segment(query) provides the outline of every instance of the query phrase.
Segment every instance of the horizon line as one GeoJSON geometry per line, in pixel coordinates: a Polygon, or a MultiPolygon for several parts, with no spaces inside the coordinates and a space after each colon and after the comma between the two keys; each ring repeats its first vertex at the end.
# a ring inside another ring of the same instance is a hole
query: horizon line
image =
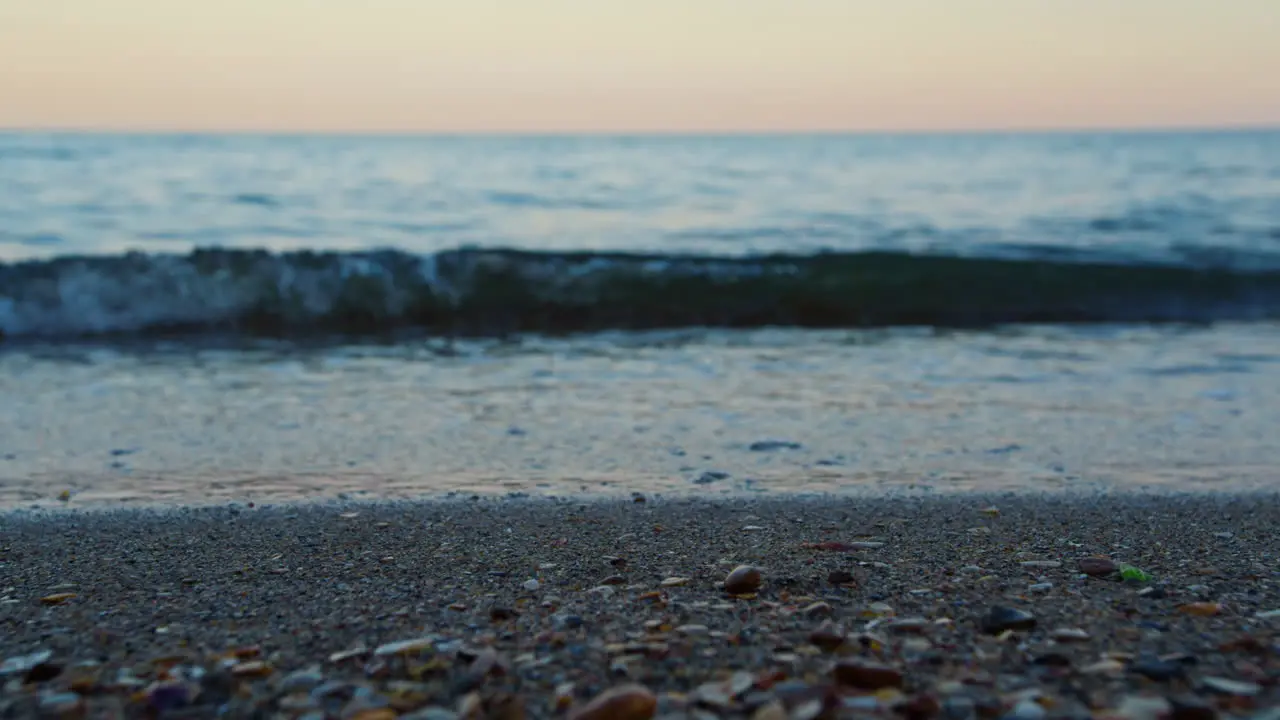
{"type": "Polygon", "coordinates": [[[22,135],[198,136],[339,137],[356,137],[525,138],[583,137],[616,138],[639,137],[793,137],[816,136],[871,136],[1022,135],[1207,133],[1280,131],[1280,121],[1220,124],[1053,126],[1018,126],[979,128],[918,128],[716,129],[573,129],[556,130],[368,129],[173,128],[69,126],[0,126],[0,134],[22,135]]]}

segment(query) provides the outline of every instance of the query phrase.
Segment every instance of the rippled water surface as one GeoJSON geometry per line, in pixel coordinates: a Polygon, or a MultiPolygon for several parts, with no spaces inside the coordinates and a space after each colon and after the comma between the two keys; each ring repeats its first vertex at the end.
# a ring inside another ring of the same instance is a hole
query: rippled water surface
{"type": "Polygon", "coordinates": [[[1242,488],[1276,485],[1280,386],[1280,131],[1249,132],[915,136],[701,137],[319,137],[0,134],[0,504],[91,504],[294,500],[346,493],[400,497],[448,493],[708,493],[997,489],[1242,488]]]}
{"type": "Polygon", "coordinates": [[[575,340],[443,345],[348,346],[343,348],[32,347],[0,355],[0,503],[50,502],[63,489],[72,490],[75,503],[302,499],[346,493],[406,497],[450,492],[604,493],[638,491],[680,493],[1015,489],[1274,487],[1280,407],[1280,338],[1274,325],[1259,324],[1195,329],[1108,327],[963,333],[762,331],[602,336],[575,340]]]}
{"type": "Polygon", "coordinates": [[[561,137],[527,138],[405,137],[130,136],[0,134],[0,259],[87,253],[185,251],[197,246],[320,250],[389,247],[429,254],[467,244],[546,250],[633,250],[738,254],[819,249],[967,250],[995,246],[1042,250],[1085,249],[1114,254],[1165,257],[1232,252],[1273,254],[1280,243],[1280,132],[1021,135],[720,137],[561,137]]]}

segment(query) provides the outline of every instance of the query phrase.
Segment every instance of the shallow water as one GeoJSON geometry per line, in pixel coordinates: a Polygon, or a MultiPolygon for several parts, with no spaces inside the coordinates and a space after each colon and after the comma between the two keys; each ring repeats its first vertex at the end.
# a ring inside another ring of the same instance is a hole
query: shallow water
{"type": "Polygon", "coordinates": [[[0,504],[53,503],[63,489],[73,492],[72,504],[297,500],[333,496],[412,497],[452,492],[558,494],[649,492],[686,493],[1136,489],[1186,490],[1274,488],[1280,453],[1273,437],[1280,417],[1280,327],[1262,323],[1195,328],[1112,326],[1081,328],[1030,327],[997,332],[829,332],[778,330],[599,335],[567,340],[326,346],[75,345],[24,346],[0,354],[0,504]]]}
{"type": "Polygon", "coordinates": [[[0,503],[98,504],[292,500],[348,494],[403,497],[447,493],[756,493],[1276,487],[1280,376],[1280,131],[1250,132],[915,136],[486,138],[55,135],[0,133],[0,503]]]}

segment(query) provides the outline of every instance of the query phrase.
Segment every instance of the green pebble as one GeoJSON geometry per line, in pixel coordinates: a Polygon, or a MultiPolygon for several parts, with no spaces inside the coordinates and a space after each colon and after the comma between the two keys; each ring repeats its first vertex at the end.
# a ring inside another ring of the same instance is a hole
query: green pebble
{"type": "Polygon", "coordinates": [[[1122,579],[1126,581],[1145,582],[1151,580],[1153,576],[1139,568],[1129,565],[1120,565],[1120,572],[1122,579]]]}

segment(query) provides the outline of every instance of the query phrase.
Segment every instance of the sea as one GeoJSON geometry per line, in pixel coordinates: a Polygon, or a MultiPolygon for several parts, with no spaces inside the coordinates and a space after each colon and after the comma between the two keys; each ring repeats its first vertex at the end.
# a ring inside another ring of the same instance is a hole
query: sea
{"type": "Polygon", "coordinates": [[[0,133],[0,507],[95,507],[468,496],[571,497],[882,493],[1234,491],[1280,487],[1280,129],[1167,132],[633,136],[427,136],[0,133]]]}

